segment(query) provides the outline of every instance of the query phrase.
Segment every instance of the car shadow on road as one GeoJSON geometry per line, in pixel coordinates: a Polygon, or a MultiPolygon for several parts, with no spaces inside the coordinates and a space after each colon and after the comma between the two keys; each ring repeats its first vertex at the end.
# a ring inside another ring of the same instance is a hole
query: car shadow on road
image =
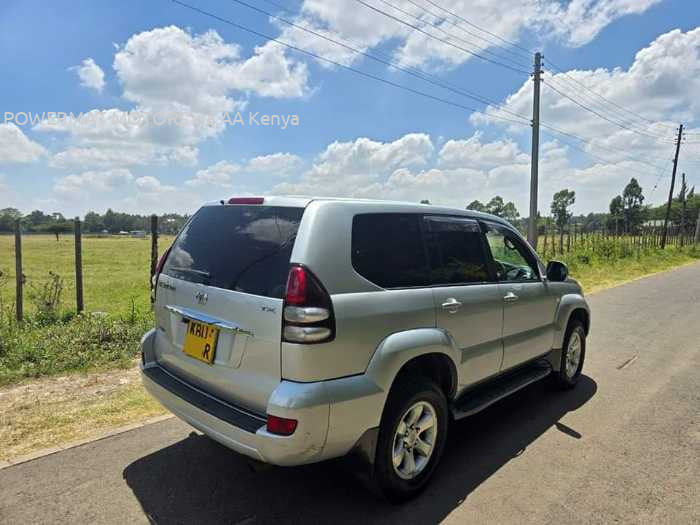
{"type": "Polygon", "coordinates": [[[442,462],[427,490],[416,500],[400,506],[391,505],[376,496],[335,461],[294,468],[268,467],[253,469],[249,461],[206,437],[193,433],[188,438],[137,460],[125,468],[123,476],[152,523],[330,523],[414,523],[427,524],[438,523],[468,498],[470,493],[553,426],[574,441],[583,437],[578,431],[559,422],[566,413],[577,410],[596,394],[597,384],[589,377],[583,375],[576,389],[562,393],[550,391],[541,382],[528,387],[475,416],[455,423],[452,427],[442,462]]]}

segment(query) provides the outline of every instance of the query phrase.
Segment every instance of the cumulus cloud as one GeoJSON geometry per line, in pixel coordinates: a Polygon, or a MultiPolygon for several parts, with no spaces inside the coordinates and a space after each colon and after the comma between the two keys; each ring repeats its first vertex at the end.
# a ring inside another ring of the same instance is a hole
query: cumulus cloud
{"type": "Polygon", "coordinates": [[[279,153],[258,156],[249,160],[243,170],[253,173],[261,173],[279,176],[285,176],[289,174],[299,167],[303,161],[299,156],[289,153],[279,153]]]}
{"type": "MultiPolygon", "coordinates": [[[[464,23],[460,17],[503,37],[507,40],[518,41],[523,32],[535,30],[544,38],[554,38],[570,46],[581,46],[595,38],[600,31],[612,22],[624,16],[642,13],[662,0],[574,0],[564,3],[557,0],[456,0],[449,3],[449,12],[436,6],[399,0],[393,3],[397,8],[375,2],[367,2],[377,9],[386,12],[388,16],[352,0],[325,2],[321,0],[305,0],[294,21],[328,37],[342,40],[362,52],[386,44],[390,46],[395,60],[405,66],[457,66],[475,57],[466,50],[477,53],[502,45],[501,41],[464,23]]],[[[296,28],[284,25],[279,38],[344,64],[349,64],[362,58],[348,49],[341,47],[296,28]]],[[[529,57],[517,59],[529,70],[529,57]]],[[[514,58],[512,53],[499,49],[496,53],[514,58]]]]}
{"type": "Polygon", "coordinates": [[[29,139],[17,125],[11,123],[0,123],[0,164],[9,163],[27,163],[35,161],[42,157],[45,153],[44,148],[39,144],[29,139]]]}
{"type": "Polygon", "coordinates": [[[104,71],[95,62],[92,58],[87,58],[82,61],[81,65],[68,68],[76,72],[80,80],[80,85],[94,90],[98,92],[101,92],[105,84],[104,77],[104,71]]]}
{"type": "Polygon", "coordinates": [[[54,185],[54,191],[63,196],[75,197],[82,196],[96,192],[108,192],[117,189],[122,188],[135,179],[128,169],[115,169],[104,171],[88,171],[59,178],[54,185]]]}
{"type": "MultiPolygon", "coordinates": [[[[267,44],[256,48],[250,56],[243,57],[239,45],[225,41],[215,30],[195,34],[174,25],[133,34],[115,53],[113,67],[123,89],[123,97],[135,105],[129,110],[134,114],[188,115],[176,124],[158,126],[144,118],[124,122],[123,112],[115,108],[88,111],[96,118],[101,115],[100,123],[86,122],[81,124],[67,121],[59,124],[44,122],[36,127],[39,131],[66,134],[69,138],[69,148],[54,155],[50,162],[53,167],[67,168],[80,166],[101,169],[142,165],[165,164],[196,165],[199,144],[222,133],[226,127],[220,119],[222,112],[242,110],[250,94],[275,98],[291,98],[304,96],[308,91],[308,74],[306,64],[289,59],[277,46],[267,44]],[[207,117],[217,118],[213,124],[204,124],[207,117]]],[[[96,90],[103,80],[99,66],[87,58],[75,71],[96,90]]]]}
{"type": "Polygon", "coordinates": [[[240,166],[226,161],[221,161],[207,168],[197,171],[194,178],[186,181],[185,184],[190,187],[201,186],[216,186],[228,188],[232,186],[232,175],[240,171],[240,166]]]}

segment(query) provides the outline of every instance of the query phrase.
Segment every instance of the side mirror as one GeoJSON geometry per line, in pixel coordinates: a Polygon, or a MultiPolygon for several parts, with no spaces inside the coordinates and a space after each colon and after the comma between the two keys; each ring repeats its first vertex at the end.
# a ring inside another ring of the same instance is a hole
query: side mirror
{"type": "Polygon", "coordinates": [[[563,263],[559,261],[550,261],[547,265],[546,271],[546,275],[549,280],[553,282],[561,282],[566,280],[568,276],[568,267],[563,263]]]}

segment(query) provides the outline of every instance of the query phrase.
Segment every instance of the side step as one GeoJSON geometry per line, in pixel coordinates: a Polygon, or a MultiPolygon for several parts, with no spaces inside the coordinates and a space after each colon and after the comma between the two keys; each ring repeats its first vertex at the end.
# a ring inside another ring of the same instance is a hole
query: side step
{"type": "Polygon", "coordinates": [[[538,362],[537,364],[526,367],[507,374],[500,378],[493,380],[464,393],[450,408],[455,419],[460,419],[477,413],[513,393],[549,375],[552,370],[548,362],[538,362]]]}

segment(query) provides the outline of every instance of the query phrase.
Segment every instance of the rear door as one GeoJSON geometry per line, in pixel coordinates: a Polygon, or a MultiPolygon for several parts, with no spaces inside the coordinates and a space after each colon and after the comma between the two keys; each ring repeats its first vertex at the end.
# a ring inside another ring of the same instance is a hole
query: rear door
{"type": "Polygon", "coordinates": [[[254,205],[214,205],[201,208],[179,235],[171,249],[159,279],[155,308],[159,336],[156,342],[156,357],[159,364],[177,376],[216,396],[264,414],[270,394],[280,382],[280,357],[283,299],[293,245],[303,212],[302,208],[254,205]]]}
{"type": "Polygon", "coordinates": [[[503,323],[504,356],[502,369],[506,370],[545,353],[552,348],[554,315],[557,297],[550,293],[546,284],[541,278],[538,261],[520,237],[508,227],[488,222],[484,224],[488,243],[494,262],[504,307],[503,323]]]}
{"type": "Polygon", "coordinates": [[[503,355],[502,334],[503,303],[499,287],[489,272],[487,249],[478,222],[467,218],[436,216],[428,216],[425,220],[425,236],[429,253],[434,300],[437,313],[437,326],[450,332],[461,352],[460,387],[467,386],[493,375],[499,371],[503,355]]]}

